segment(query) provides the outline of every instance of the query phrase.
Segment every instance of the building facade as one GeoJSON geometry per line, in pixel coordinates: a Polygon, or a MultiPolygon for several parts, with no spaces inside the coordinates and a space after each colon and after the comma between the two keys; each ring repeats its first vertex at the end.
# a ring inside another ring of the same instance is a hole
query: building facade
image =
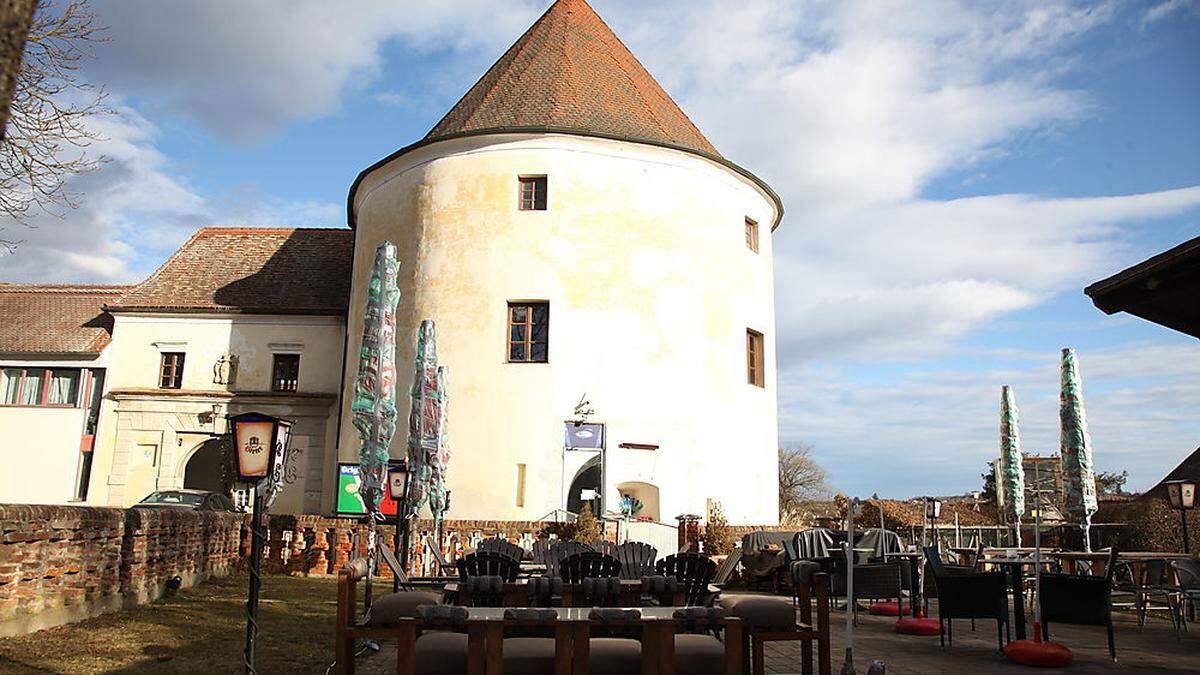
{"type": "MultiPolygon", "coordinates": [[[[361,173],[349,192],[349,230],[202,230],[153,276],[102,305],[112,319],[111,341],[98,356],[110,364],[100,413],[88,502],[128,505],[156,487],[223,487],[219,447],[224,415],[254,408],[297,420],[297,465],[277,509],[329,513],[342,483],[338,464],[357,462],[358,442],[349,414],[367,289],[375,247],[385,240],[396,244],[400,261],[398,325],[398,403],[405,414],[418,323],[427,318],[437,323],[439,360],[449,368],[450,518],[535,520],[588,501],[599,510],[666,522],[720,500],[731,523],[771,524],[778,520],[775,344],[771,234],[783,215],[779,199],[763,181],[722,157],[585,1],[559,0],[519,39],[425,138],[390,155],[361,173]]],[[[402,424],[391,453],[403,458],[406,440],[402,424]]]]}

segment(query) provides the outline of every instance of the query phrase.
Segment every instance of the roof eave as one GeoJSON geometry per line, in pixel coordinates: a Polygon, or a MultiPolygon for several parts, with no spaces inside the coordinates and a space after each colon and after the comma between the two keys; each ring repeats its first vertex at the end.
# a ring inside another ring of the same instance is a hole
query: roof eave
{"type": "Polygon", "coordinates": [[[270,308],[184,307],[140,306],[121,306],[103,305],[104,311],[115,314],[219,314],[242,315],[297,315],[339,317],[345,317],[348,310],[344,309],[292,309],[270,308]]]}
{"type": "Polygon", "coordinates": [[[506,126],[464,131],[431,138],[427,137],[419,141],[399,149],[371,165],[359,173],[351,185],[347,199],[347,224],[352,229],[356,229],[356,218],[354,208],[354,200],[358,187],[366,177],[377,169],[410,152],[440,142],[479,136],[530,133],[559,134],[614,140],[658,147],[684,152],[715,162],[750,180],[768,196],[776,207],[776,215],[770,230],[777,229],[784,215],[784,206],[780,197],[766,182],[748,170],[720,155],[673,143],[618,134],[551,126],[506,126]]]}

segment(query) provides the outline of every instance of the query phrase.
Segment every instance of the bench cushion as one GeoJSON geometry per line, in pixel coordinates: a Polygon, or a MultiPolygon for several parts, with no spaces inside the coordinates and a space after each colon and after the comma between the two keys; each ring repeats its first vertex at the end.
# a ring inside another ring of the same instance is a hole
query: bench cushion
{"type": "Polygon", "coordinates": [[[589,670],[594,675],[635,675],[641,671],[641,645],[638,640],[618,638],[591,638],[589,642],[589,670]]]}
{"type": "Polygon", "coordinates": [[[367,625],[374,627],[387,627],[395,625],[399,619],[417,617],[416,607],[420,605],[436,605],[440,603],[441,599],[439,594],[423,591],[402,591],[385,595],[377,599],[373,602],[367,618],[367,625]]]}
{"type": "Polygon", "coordinates": [[[692,634],[677,634],[675,640],[675,659],[677,672],[698,675],[722,675],[725,671],[724,659],[725,655],[724,645],[716,638],[710,635],[692,634]]]}
{"type": "Polygon", "coordinates": [[[467,672],[468,636],[460,633],[436,632],[427,632],[417,638],[415,652],[415,670],[418,675],[456,675],[467,672]]]}
{"type": "Polygon", "coordinates": [[[524,637],[504,638],[503,649],[504,672],[534,675],[554,675],[555,643],[554,638],[524,637]]]}
{"type": "Polygon", "coordinates": [[[744,622],[746,627],[753,630],[790,630],[796,626],[796,611],[789,601],[781,598],[753,596],[742,596],[720,599],[719,604],[744,622]]]}

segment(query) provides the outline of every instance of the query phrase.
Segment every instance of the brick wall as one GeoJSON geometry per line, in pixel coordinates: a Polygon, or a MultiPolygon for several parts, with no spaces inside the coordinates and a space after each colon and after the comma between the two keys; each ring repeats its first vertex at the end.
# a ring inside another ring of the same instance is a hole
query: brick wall
{"type": "Polygon", "coordinates": [[[212,576],[227,574],[241,559],[246,518],[242,515],[66,506],[0,504],[0,636],[17,634],[61,624],[156,599],[163,594],[168,579],[178,575],[186,587],[212,576]]]}

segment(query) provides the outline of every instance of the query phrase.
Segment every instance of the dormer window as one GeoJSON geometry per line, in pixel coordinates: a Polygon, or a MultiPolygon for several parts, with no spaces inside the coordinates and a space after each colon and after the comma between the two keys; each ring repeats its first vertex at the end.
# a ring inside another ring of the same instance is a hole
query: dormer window
{"type": "Polygon", "coordinates": [[[524,176],[519,178],[519,210],[547,210],[547,193],[548,185],[546,176],[524,176]]]}

